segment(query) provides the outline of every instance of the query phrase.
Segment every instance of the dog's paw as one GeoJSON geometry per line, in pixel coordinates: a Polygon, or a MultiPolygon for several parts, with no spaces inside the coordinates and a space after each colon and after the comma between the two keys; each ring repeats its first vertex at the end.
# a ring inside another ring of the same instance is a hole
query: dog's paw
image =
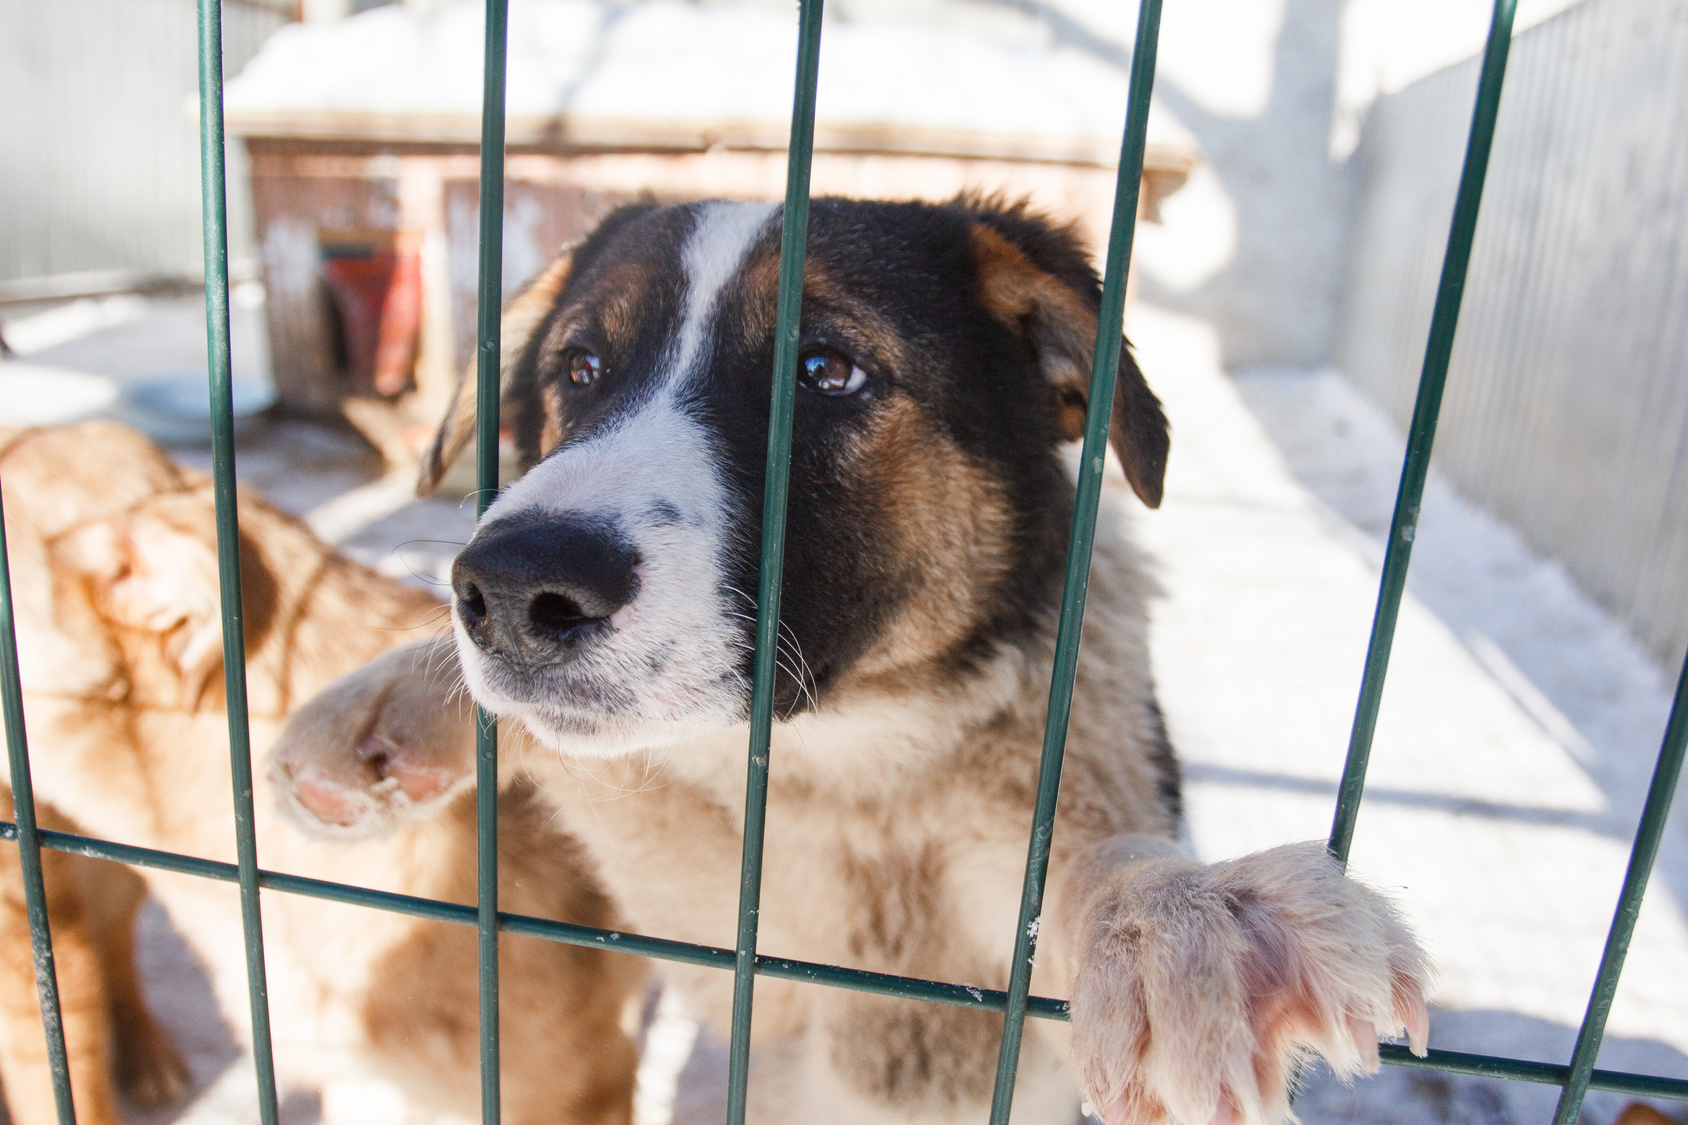
{"type": "Polygon", "coordinates": [[[1377,1070],[1377,1039],[1405,1028],[1413,1051],[1422,1055],[1427,1038],[1427,959],[1388,899],[1343,874],[1319,842],[1283,847],[1207,867],[1182,858],[1150,859],[1136,864],[1086,911],[1072,1005],[1074,1046],[1086,1092],[1109,1125],[1271,1125],[1292,1119],[1286,1089],[1296,1063],[1309,1052],[1322,1055],[1340,1076],[1377,1070]]]}
{"type": "Polygon", "coordinates": [[[282,811],[296,826],[313,835],[352,839],[380,835],[407,821],[425,820],[437,814],[459,793],[474,783],[475,734],[470,709],[453,701],[452,680],[437,673],[439,641],[390,652],[334,682],[291,715],[270,757],[270,773],[282,811]]]}

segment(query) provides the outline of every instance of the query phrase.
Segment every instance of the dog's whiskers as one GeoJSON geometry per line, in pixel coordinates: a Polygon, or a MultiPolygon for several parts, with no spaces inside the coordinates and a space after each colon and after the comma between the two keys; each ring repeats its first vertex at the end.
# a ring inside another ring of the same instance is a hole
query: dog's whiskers
{"type": "MultiPolygon", "coordinates": [[[[805,702],[811,711],[816,705],[814,693],[815,680],[795,633],[782,618],[778,623],[775,647],[776,665],[795,681],[798,694],[780,717],[787,721],[801,711],[805,702]]],[[[746,592],[729,584],[723,584],[724,591],[743,600],[750,609],[756,609],[756,600],[746,592]]],[[[754,625],[757,621],[756,615],[728,607],[724,612],[754,625]]],[[[741,651],[748,650],[753,646],[743,645],[741,651]]]]}

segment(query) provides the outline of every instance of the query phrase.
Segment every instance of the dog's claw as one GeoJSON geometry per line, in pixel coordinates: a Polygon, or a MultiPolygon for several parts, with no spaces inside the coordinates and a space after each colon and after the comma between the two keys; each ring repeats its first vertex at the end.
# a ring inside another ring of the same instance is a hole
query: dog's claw
{"type": "Polygon", "coordinates": [[[1428,1052],[1429,1021],[1427,1008],[1422,993],[1413,986],[1397,1003],[1397,1015],[1406,1029],[1410,1052],[1420,1058],[1426,1057],[1428,1052]]]}
{"type": "Polygon", "coordinates": [[[1347,1022],[1350,1033],[1366,1073],[1376,1073],[1380,1065],[1376,1030],[1369,1019],[1365,1019],[1355,1016],[1348,1016],[1347,1022]]]}

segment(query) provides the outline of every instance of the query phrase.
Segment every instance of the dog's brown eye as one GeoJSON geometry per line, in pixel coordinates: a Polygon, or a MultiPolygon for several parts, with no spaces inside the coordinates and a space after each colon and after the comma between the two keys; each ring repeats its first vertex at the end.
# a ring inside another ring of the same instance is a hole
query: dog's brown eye
{"type": "Polygon", "coordinates": [[[866,384],[866,373],[838,350],[823,348],[804,354],[799,361],[798,381],[805,389],[831,396],[852,394],[866,384]]]}
{"type": "Polygon", "coordinates": [[[580,349],[570,350],[567,358],[568,372],[571,382],[577,386],[584,387],[594,382],[601,373],[601,360],[596,354],[580,349]]]}

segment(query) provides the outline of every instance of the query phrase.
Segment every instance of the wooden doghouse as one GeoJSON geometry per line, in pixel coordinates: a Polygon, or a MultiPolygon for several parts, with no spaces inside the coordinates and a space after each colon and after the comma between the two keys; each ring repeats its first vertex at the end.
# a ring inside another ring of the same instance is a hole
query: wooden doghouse
{"type": "MultiPolygon", "coordinates": [[[[423,23],[402,8],[382,8],[333,26],[285,28],[229,87],[227,125],[248,147],[276,391],[284,408],[305,415],[344,414],[395,463],[413,458],[428,437],[474,348],[476,306],[479,106],[479,41],[453,30],[453,19],[479,20],[479,7],[468,3],[423,23]]],[[[503,289],[508,295],[618,204],[634,200],[779,199],[784,190],[791,51],[759,40],[791,35],[788,21],[765,11],[652,5],[629,10],[588,61],[557,26],[604,10],[586,0],[518,0],[511,8],[511,42],[540,41],[541,49],[511,51],[507,139],[503,289]],[[617,79],[647,67],[651,38],[687,42],[689,54],[736,73],[741,81],[723,96],[717,72],[668,74],[657,90],[617,79]],[[547,31],[574,46],[571,58],[543,51],[547,31]]],[[[1101,254],[1111,210],[1120,132],[1074,116],[1070,88],[1049,103],[1050,68],[1073,87],[1073,61],[1045,52],[1041,71],[996,45],[964,41],[945,67],[928,60],[924,79],[944,86],[942,104],[837,104],[825,82],[829,69],[861,72],[849,57],[925,57],[919,31],[846,25],[826,41],[812,178],[814,195],[944,199],[967,189],[1029,198],[1051,213],[1077,219],[1101,254]],[[992,68],[1011,68],[1007,94],[990,81],[992,68]]],[[[1195,160],[1194,146],[1152,115],[1139,214],[1152,219],[1159,201],[1182,185],[1195,160]]],[[[1093,65],[1081,91],[1123,110],[1123,73],[1093,65]]]]}

